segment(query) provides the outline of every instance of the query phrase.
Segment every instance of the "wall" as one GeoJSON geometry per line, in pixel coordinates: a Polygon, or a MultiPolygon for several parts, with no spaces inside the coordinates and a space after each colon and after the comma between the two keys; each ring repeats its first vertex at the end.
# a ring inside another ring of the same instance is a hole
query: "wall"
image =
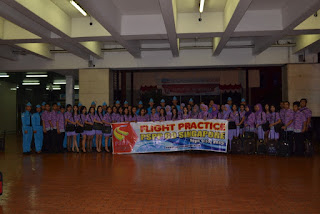
{"type": "MultiPolygon", "coordinates": [[[[193,67],[225,67],[246,66],[244,67],[262,65],[282,65],[290,63],[298,63],[298,55],[292,55],[291,48],[280,48],[272,47],[257,56],[252,55],[252,49],[241,48],[239,49],[224,49],[220,55],[216,57],[212,56],[212,50],[181,50],[179,57],[172,57],[171,51],[148,51],[142,52],[142,57],[138,59],[133,58],[128,52],[104,52],[104,59],[98,60],[94,60],[95,68],[125,69],[140,68],[170,68],[193,67]]],[[[32,55],[20,56],[18,61],[10,61],[0,59],[0,70],[6,71],[15,70],[34,70],[75,69],[81,69],[88,68],[88,61],[75,56],[71,54],[66,53],[64,54],[55,54],[55,60],[47,60],[32,55]]],[[[316,58],[310,58],[310,60],[316,60],[316,58]]],[[[310,63],[314,61],[306,61],[310,63]]]]}
{"type": "Polygon", "coordinates": [[[0,107],[1,116],[0,131],[6,130],[8,132],[15,132],[16,130],[16,112],[17,114],[16,107],[16,91],[11,91],[10,88],[14,88],[17,86],[14,84],[2,81],[0,81],[0,100],[2,101],[0,107]]]}
{"type": "Polygon", "coordinates": [[[110,89],[110,74],[109,69],[82,69],[80,70],[79,71],[79,85],[80,89],[79,92],[79,96],[80,102],[88,108],[91,104],[92,101],[96,101],[98,107],[98,105],[102,105],[103,102],[107,102],[107,104],[110,104],[110,98],[109,94],[111,94],[112,93],[110,89]]]}
{"type": "Polygon", "coordinates": [[[320,116],[320,64],[291,64],[286,66],[286,68],[284,71],[284,80],[283,84],[285,87],[283,91],[284,97],[288,99],[290,103],[300,100],[302,98],[308,98],[308,107],[313,111],[313,116],[318,117],[320,116]]]}

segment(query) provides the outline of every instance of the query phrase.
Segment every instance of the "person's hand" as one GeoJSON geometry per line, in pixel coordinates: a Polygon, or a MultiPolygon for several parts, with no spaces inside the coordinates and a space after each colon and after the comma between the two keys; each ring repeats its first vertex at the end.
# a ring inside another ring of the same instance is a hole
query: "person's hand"
{"type": "Polygon", "coordinates": [[[26,134],[28,134],[28,131],[26,130],[23,132],[26,134]]]}
{"type": "Polygon", "coordinates": [[[257,128],[260,126],[257,124],[256,127],[257,128]]]}
{"type": "Polygon", "coordinates": [[[274,124],[270,124],[269,127],[271,128],[273,125],[274,124]]]}
{"type": "Polygon", "coordinates": [[[33,133],[37,133],[36,129],[35,131],[34,129],[33,133]]]}
{"type": "Polygon", "coordinates": [[[60,130],[57,130],[57,133],[60,134],[61,134],[60,130]]]}
{"type": "Polygon", "coordinates": [[[281,129],[285,130],[286,128],[286,126],[283,126],[281,129]]]}
{"type": "Polygon", "coordinates": [[[43,131],[46,135],[47,131],[46,128],[45,130],[44,128],[43,131]]]}

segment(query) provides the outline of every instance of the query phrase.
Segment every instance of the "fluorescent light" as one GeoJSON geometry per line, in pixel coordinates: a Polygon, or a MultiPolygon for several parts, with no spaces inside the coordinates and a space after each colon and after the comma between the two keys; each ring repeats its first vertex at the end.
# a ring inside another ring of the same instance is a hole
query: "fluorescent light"
{"type": "Polygon", "coordinates": [[[40,83],[38,82],[23,82],[22,85],[40,85],[40,83]]]}
{"type": "Polygon", "coordinates": [[[29,75],[27,73],[26,77],[29,78],[38,78],[47,77],[49,76],[45,74],[43,75],[39,74],[29,75]]]}
{"type": "Polygon", "coordinates": [[[0,78],[3,78],[10,77],[7,73],[0,73],[0,78]]]}
{"type": "Polygon", "coordinates": [[[74,90],[79,90],[79,85],[75,85],[74,88],[74,90]]]}
{"type": "Polygon", "coordinates": [[[199,11],[201,14],[203,12],[205,0],[200,0],[200,4],[199,11]]]}
{"type": "Polygon", "coordinates": [[[16,88],[10,88],[11,91],[16,91],[18,89],[16,88]]]}
{"type": "Polygon", "coordinates": [[[39,83],[39,80],[26,79],[22,81],[24,82],[22,83],[39,83]]]}
{"type": "Polygon", "coordinates": [[[60,86],[59,88],[51,88],[51,89],[48,87],[47,86],[46,90],[61,90],[60,86]]]}
{"type": "Polygon", "coordinates": [[[75,1],[71,0],[70,2],[83,16],[87,16],[87,14],[75,1]]]}
{"type": "Polygon", "coordinates": [[[54,85],[65,84],[66,84],[66,80],[54,80],[53,83],[54,85]]]}

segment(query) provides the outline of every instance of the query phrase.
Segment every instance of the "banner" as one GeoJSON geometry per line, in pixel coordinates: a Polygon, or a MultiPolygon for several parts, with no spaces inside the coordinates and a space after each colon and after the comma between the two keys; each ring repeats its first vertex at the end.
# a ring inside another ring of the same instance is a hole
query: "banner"
{"type": "Polygon", "coordinates": [[[170,152],[176,151],[195,150],[201,150],[227,153],[228,135],[228,121],[224,120],[211,120],[189,119],[187,120],[157,122],[117,123],[112,124],[113,134],[113,154],[134,153],[170,152]]]}

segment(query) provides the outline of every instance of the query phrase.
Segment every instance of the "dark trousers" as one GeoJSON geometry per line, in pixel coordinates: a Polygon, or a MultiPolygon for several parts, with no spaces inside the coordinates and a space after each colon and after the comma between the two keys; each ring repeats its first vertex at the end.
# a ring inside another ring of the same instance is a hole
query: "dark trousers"
{"type": "Polygon", "coordinates": [[[303,133],[294,133],[294,139],[295,151],[295,155],[299,155],[300,156],[304,155],[304,146],[305,134],[303,133]]]}
{"type": "Polygon", "coordinates": [[[46,132],[48,133],[44,133],[43,143],[42,150],[44,152],[49,152],[51,147],[51,141],[52,131],[50,130],[48,131],[46,132]]]}
{"type": "Polygon", "coordinates": [[[293,152],[294,146],[293,147],[294,143],[294,139],[293,141],[294,133],[293,131],[284,131],[281,133],[280,140],[282,141],[286,141],[289,145],[289,154],[290,156],[293,152]]]}
{"type": "Polygon", "coordinates": [[[61,153],[64,152],[63,144],[65,135],[65,132],[61,132],[60,134],[57,134],[57,152],[61,153]]]}
{"type": "Polygon", "coordinates": [[[58,152],[58,149],[57,144],[58,146],[57,139],[57,134],[58,136],[57,131],[58,130],[54,129],[51,131],[51,139],[49,152],[54,153],[58,152]]]}

